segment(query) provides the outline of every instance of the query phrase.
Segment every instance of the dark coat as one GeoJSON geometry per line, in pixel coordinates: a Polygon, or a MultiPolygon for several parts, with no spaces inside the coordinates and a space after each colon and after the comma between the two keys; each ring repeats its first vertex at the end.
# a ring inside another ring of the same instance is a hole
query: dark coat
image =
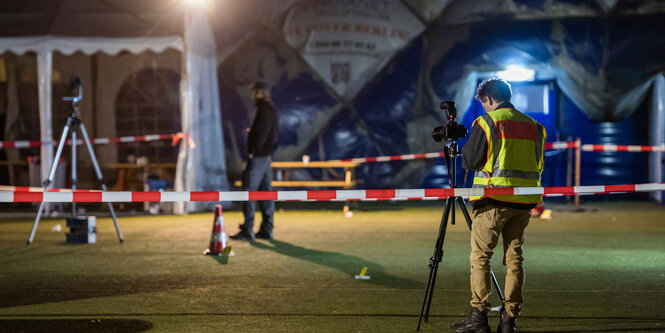
{"type": "Polygon", "coordinates": [[[255,104],[256,108],[256,114],[249,132],[247,143],[247,154],[252,154],[255,156],[270,156],[275,150],[277,145],[278,131],[278,116],[277,111],[273,104],[265,100],[257,100],[255,104]]]}

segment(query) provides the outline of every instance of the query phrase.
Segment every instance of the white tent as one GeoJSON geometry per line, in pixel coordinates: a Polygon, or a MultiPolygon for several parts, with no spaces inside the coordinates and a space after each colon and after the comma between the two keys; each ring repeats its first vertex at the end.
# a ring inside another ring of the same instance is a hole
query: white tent
{"type": "MultiPolygon", "coordinates": [[[[0,53],[9,52],[21,55],[31,51],[37,54],[38,72],[40,135],[42,141],[52,141],[55,134],[52,127],[52,99],[51,78],[54,52],[69,55],[79,52],[89,55],[100,53],[115,55],[125,51],[136,54],[148,51],[159,53],[171,48],[181,52],[181,76],[180,91],[182,131],[194,140],[196,148],[181,146],[177,164],[175,190],[180,191],[229,189],[223,150],[220,105],[216,67],[216,47],[206,8],[202,6],[190,5],[182,1],[116,1],[110,2],[103,0],[40,0],[23,3],[2,4],[1,17],[0,53]]],[[[53,161],[54,145],[44,145],[41,150],[41,161],[53,161]]],[[[42,179],[47,179],[50,163],[42,163],[41,168],[42,179]]],[[[174,211],[181,213],[185,211],[185,207],[179,206],[174,211]]],[[[195,210],[197,206],[189,205],[187,211],[195,210]]]]}

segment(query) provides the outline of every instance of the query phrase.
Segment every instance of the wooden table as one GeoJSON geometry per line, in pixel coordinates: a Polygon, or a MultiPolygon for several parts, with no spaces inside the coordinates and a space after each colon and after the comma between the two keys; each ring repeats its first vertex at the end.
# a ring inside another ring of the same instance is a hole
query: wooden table
{"type": "MultiPolygon", "coordinates": [[[[299,161],[288,161],[284,162],[271,162],[271,168],[278,172],[285,170],[281,180],[275,180],[271,183],[273,187],[340,187],[344,189],[352,189],[356,187],[355,170],[359,163],[349,162],[340,162],[314,161],[306,163],[299,161]],[[299,168],[317,168],[326,169],[337,180],[320,180],[298,181],[289,180],[288,169],[298,169],[299,168]],[[342,176],[334,169],[344,169],[344,175],[342,176]]],[[[233,183],[238,187],[242,186],[242,181],[237,181],[233,183]]]]}
{"type": "MultiPolygon", "coordinates": [[[[281,180],[275,180],[271,183],[273,187],[340,187],[344,189],[354,189],[357,183],[355,179],[355,168],[360,164],[353,162],[342,162],[314,161],[306,163],[299,161],[287,161],[285,162],[271,162],[271,168],[276,172],[285,171],[281,180]],[[299,181],[289,180],[288,170],[293,169],[298,169],[301,168],[317,168],[326,169],[336,180],[317,180],[299,181]],[[335,169],[343,169],[343,176],[338,173],[335,169]]],[[[132,170],[139,169],[148,170],[157,170],[164,175],[170,169],[176,169],[176,163],[150,163],[146,165],[142,165],[131,163],[112,163],[104,165],[109,168],[132,170]]],[[[239,187],[242,185],[241,181],[237,181],[233,184],[239,187]]]]}
{"type": "Polygon", "coordinates": [[[120,168],[131,169],[135,169],[148,167],[149,169],[152,168],[164,168],[162,169],[171,168],[176,168],[177,164],[178,163],[149,163],[146,165],[142,164],[130,163],[110,163],[105,165],[106,167],[119,169],[120,168]]]}
{"type": "Polygon", "coordinates": [[[113,169],[118,169],[118,178],[116,184],[111,189],[115,191],[124,191],[129,189],[140,190],[145,190],[145,181],[152,172],[155,172],[160,179],[174,179],[175,173],[170,171],[175,169],[178,163],[150,163],[146,164],[126,163],[110,163],[105,165],[105,167],[113,169]]]}

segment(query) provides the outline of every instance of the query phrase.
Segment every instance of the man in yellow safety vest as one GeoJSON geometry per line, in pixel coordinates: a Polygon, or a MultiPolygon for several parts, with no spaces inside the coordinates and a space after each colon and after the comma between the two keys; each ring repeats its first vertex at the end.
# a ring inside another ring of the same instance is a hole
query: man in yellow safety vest
{"type": "MultiPolygon", "coordinates": [[[[510,102],[512,94],[510,85],[502,79],[496,78],[485,79],[478,87],[475,98],[480,101],[486,113],[474,121],[469,138],[462,150],[463,168],[475,170],[473,188],[514,187],[541,187],[540,177],[544,167],[544,146],[546,135],[545,127],[518,110],[510,102]]],[[[521,309],[524,278],[522,247],[524,240],[524,231],[529,221],[530,210],[543,200],[539,193],[532,195],[505,195],[472,197],[474,216],[471,233],[471,274],[470,278],[471,292],[471,311],[464,321],[451,325],[454,332],[490,332],[487,316],[490,305],[488,301],[491,289],[490,270],[490,260],[501,234],[503,242],[504,258],[503,262],[506,267],[505,291],[505,301],[501,308],[499,332],[516,332],[516,319],[521,309]]]]}

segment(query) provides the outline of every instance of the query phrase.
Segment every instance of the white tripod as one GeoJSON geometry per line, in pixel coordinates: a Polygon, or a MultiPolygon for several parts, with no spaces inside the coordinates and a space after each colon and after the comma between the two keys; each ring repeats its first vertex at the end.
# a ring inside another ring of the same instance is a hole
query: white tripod
{"type": "MultiPolygon", "coordinates": [[[[77,76],[72,76],[71,81],[71,88],[77,90],[77,96],[71,97],[64,97],[63,100],[72,102],[72,112],[68,117],[59,142],[56,153],[52,162],[47,180],[43,183],[44,192],[47,192],[53,182],[58,164],[63,148],[66,143],[67,135],[71,130],[71,151],[72,157],[71,161],[72,165],[71,173],[72,183],[72,190],[76,191],[77,175],[77,129],[80,130],[85,144],[89,153],[94,167],[96,175],[101,185],[103,191],[107,191],[99,165],[86,129],[80,118],[78,103],[82,98],[82,94],[81,79],[77,76]]],[[[39,208],[29,239],[27,242],[28,246],[32,243],[46,202],[42,201],[39,208]]],[[[111,203],[107,202],[119,239],[121,244],[123,241],[123,236],[118,224],[115,212],[111,203]]],[[[76,216],[76,204],[72,202],[72,215],[76,216]]]]}

